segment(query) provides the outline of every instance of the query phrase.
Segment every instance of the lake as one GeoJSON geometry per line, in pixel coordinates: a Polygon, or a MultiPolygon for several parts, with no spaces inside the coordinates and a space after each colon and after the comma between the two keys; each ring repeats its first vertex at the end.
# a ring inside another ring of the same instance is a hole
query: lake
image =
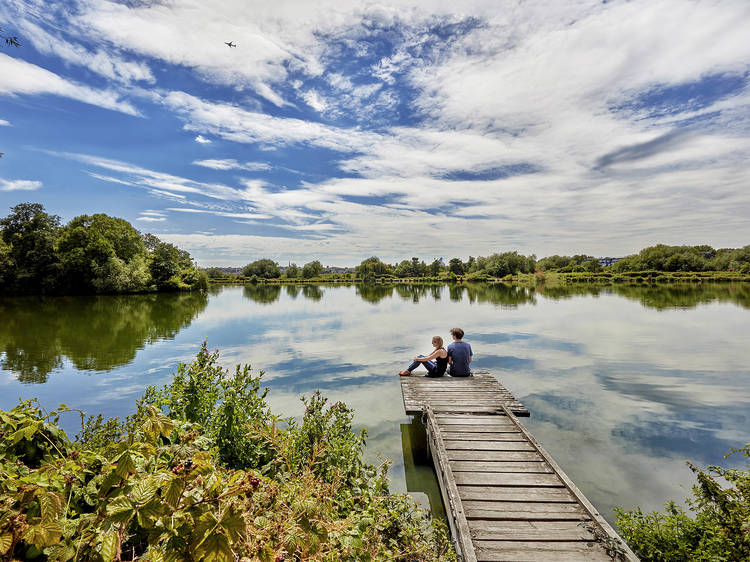
{"type": "MultiPolygon", "coordinates": [[[[221,352],[222,365],[248,364],[263,371],[273,412],[289,417],[302,414],[301,396],[319,389],[333,400],[342,400],[356,409],[355,423],[368,429],[367,457],[375,463],[380,455],[393,461],[390,473],[393,491],[408,491],[421,502],[439,509],[432,470],[413,453],[410,443],[419,443],[418,424],[404,415],[398,373],[416,353],[429,353],[431,336],[440,335],[449,343],[448,329],[461,326],[475,353],[473,368],[490,370],[532,412],[522,421],[608,520],[613,521],[613,505],[659,510],[668,499],[683,500],[694,480],[684,461],[739,467],[740,457],[723,460],[725,453],[750,441],[750,366],[747,337],[750,332],[750,284],[677,286],[572,286],[531,289],[504,285],[216,286],[208,293],[82,297],[9,297],[0,299],[0,408],[9,409],[21,398],[37,397],[47,409],[63,403],[91,414],[126,416],[147,385],[167,383],[179,362],[191,361],[203,340],[221,352]]],[[[74,414],[64,422],[71,436],[79,429],[74,414]]]]}

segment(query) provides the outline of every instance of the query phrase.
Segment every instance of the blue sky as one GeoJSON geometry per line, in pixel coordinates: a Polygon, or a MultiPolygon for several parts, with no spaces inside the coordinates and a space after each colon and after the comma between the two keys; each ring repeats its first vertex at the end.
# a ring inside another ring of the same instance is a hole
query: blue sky
{"type": "Polygon", "coordinates": [[[625,255],[655,243],[707,243],[722,248],[750,244],[750,4],[746,1],[514,2],[493,1],[353,2],[298,2],[99,0],[5,0],[0,7],[0,27],[21,41],[21,48],[0,47],[0,190],[0,216],[21,201],[37,201],[66,221],[80,214],[102,212],[127,219],[138,228],[188,249],[201,265],[240,265],[261,257],[301,263],[317,258],[329,265],[353,265],[373,254],[387,260],[483,255],[512,249],[541,256],[553,254],[625,255]]]}

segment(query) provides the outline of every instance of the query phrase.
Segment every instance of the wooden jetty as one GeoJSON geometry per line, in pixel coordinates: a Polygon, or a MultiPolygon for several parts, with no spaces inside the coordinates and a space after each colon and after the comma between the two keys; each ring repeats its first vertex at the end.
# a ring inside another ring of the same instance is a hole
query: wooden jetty
{"type": "Polygon", "coordinates": [[[455,547],[462,562],[503,561],[586,561],[639,560],[636,556],[518,419],[519,415],[529,416],[528,410],[492,376],[480,375],[465,378],[412,376],[400,378],[406,414],[421,414],[425,423],[428,442],[455,547]]]}

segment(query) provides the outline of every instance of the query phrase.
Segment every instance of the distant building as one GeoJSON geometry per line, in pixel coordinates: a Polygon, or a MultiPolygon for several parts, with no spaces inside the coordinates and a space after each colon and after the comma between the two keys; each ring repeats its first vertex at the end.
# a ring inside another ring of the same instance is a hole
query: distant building
{"type": "Polygon", "coordinates": [[[348,267],[328,266],[324,269],[325,273],[347,273],[354,272],[354,268],[348,267]]]}
{"type": "Polygon", "coordinates": [[[599,264],[603,267],[607,267],[612,265],[618,261],[623,258],[618,258],[607,257],[603,258],[598,258],[598,260],[599,264]]]}
{"type": "Polygon", "coordinates": [[[224,274],[238,274],[242,271],[242,267],[219,267],[218,269],[224,274]]]}

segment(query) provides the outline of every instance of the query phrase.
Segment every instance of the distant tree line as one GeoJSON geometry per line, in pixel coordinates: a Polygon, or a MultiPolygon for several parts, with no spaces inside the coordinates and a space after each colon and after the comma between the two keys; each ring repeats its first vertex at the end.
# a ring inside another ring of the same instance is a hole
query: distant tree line
{"type": "Polygon", "coordinates": [[[686,246],[673,246],[661,244],[642,249],[639,253],[617,260],[610,266],[603,268],[596,257],[584,255],[566,256],[553,255],[537,261],[537,268],[546,271],[569,272],[598,272],[604,270],[617,273],[640,271],[683,272],[734,271],[746,274],[750,272],[750,246],[736,249],[727,248],[718,250],[708,245],[686,246]]]}
{"type": "Polygon", "coordinates": [[[207,287],[207,275],[195,266],[189,253],[150,234],[141,235],[128,221],[103,214],[81,215],[62,225],[58,216],[48,214],[40,203],[22,203],[12,208],[8,216],[0,220],[0,291],[7,293],[50,294],[126,293],[198,289],[207,287]]]}
{"type": "MultiPolygon", "coordinates": [[[[456,257],[444,264],[441,258],[428,263],[416,256],[391,265],[374,256],[367,258],[354,268],[354,273],[335,276],[367,281],[388,278],[398,279],[411,278],[439,278],[477,280],[533,273],[538,271],[566,273],[595,273],[606,271],[617,273],[643,271],[684,272],[699,272],[722,271],[750,274],[750,246],[736,249],[715,249],[707,245],[691,246],[671,246],[661,244],[641,250],[638,254],[618,259],[611,265],[603,266],[598,257],[582,254],[567,256],[553,255],[537,260],[534,255],[527,256],[514,252],[494,253],[488,256],[469,257],[466,261],[456,257]]],[[[241,276],[251,280],[286,279],[312,279],[322,275],[325,269],[317,259],[300,267],[292,263],[284,270],[273,260],[265,258],[250,263],[242,269],[241,276]]],[[[207,273],[210,279],[220,279],[228,277],[218,268],[208,268],[207,273]]]]}

